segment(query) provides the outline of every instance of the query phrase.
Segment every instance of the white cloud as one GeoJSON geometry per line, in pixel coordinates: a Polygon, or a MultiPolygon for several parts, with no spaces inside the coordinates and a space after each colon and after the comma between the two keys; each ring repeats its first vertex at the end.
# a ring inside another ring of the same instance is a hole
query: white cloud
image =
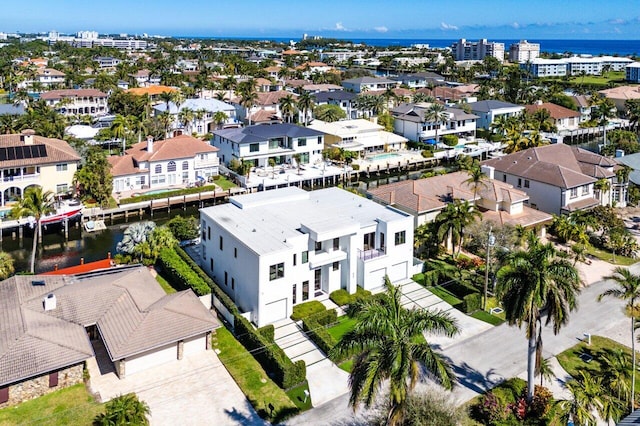
{"type": "Polygon", "coordinates": [[[347,31],[347,29],[343,26],[342,22],[337,22],[334,29],[337,31],[347,31]]]}
{"type": "Polygon", "coordinates": [[[448,24],[444,22],[441,22],[440,28],[443,30],[458,30],[458,27],[454,25],[448,24]]]}
{"type": "Polygon", "coordinates": [[[514,22],[510,25],[515,29],[519,29],[520,28],[520,24],[518,22],[514,22]]]}
{"type": "Polygon", "coordinates": [[[374,27],[375,32],[384,33],[388,32],[388,28],[385,26],[376,26],[378,27],[374,27]]]}
{"type": "Polygon", "coordinates": [[[623,19],[619,18],[618,19],[614,19],[609,21],[609,24],[616,25],[626,24],[625,23],[627,22],[623,19]]]}

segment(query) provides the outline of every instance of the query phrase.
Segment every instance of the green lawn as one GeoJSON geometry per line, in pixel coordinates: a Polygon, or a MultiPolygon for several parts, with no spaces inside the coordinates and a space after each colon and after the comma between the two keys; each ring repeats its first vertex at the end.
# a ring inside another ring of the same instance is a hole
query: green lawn
{"type": "Polygon", "coordinates": [[[356,320],[345,315],[340,317],[339,316],[337,323],[331,327],[327,328],[328,333],[337,341],[341,339],[343,335],[352,330],[355,325],[356,320]]]}
{"type": "Polygon", "coordinates": [[[427,289],[435,295],[443,300],[453,306],[459,305],[463,301],[458,298],[452,293],[447,290],[441,286],[428,286],[427,289]]]}
{"type": "Polygon", "coordinates": [[[340,368],[350,374],[353,367],[353,359],[348,359],[350,360],[345,361],[338,365],[339,367],[340,368]]]}
{"type": "Polygon", "coordinates": [[[613,254],[607,251],[596,248],[592,246],[587,246],[587,252],[588,254],[602,260],[616,265],[627,266],[631,265],[639,261],[637,259],[616,255],[615,258],[615,263],[613,260],[613,254]]]}
{"type": "Polygon", "coordinates": [[[306,402],[304,391],[307,390],[308,392],[308,383],[305,381],[304,383],[286,391],[286,393],[289,397],[300,410],[300,411],[304,411],[312,408],[312,404],[311,397],[306,398],[306,402]]]}
{"type": "MultiPolygon", "coordinates": [[[[592,336],[590,346],[585,342],[579,343],[568,349],[557,356],[558,361],[561,365],[570,375],[575,377],[580,370],[587,370],[592,373],[599,374],[601,365],[600,367],[599,359],[605,354],[607,349],[620,349],[630,356],[631,352],[630,348],[605,337],[599,336],[592,336]],[[593,359],[588,363],[579,358],[582,353],[592,356],[593,359]]],[[[640,387],[640,377],[636,378],[636,388],[640,387]]]]}
{"type": "Polygon", "coordinates": [[[268,376],[262,367],[244,347],[234,337],[226,328],[220,327],[213,339],[213,347],[220,351],[219,358],[260,416],[274,423],[278,423],[300,411],[284,390],[280,389],[268,376]],[[272,412],[268,409],[270,403],[274,407],[272,412]]]}
{"type": "Polygon", "coordinates": [[[604,86],[611,82],[620,83],[624,83],[625,76],[624,72],[610,72],[605,75],[607,76],[588,75],[584,77],[578,76],[573,77],[569,80],[575,84],[603,85],[604,86]]]}
{"type": "Polygon", "coordinates": [[[214,180],[214,183],[219,186],[224,190],[229,190],[229,189],[237,186],[237,185],[229,180],[225,177],[221,175],[218,179],[214,180]]]}
{"type": "Polygon", "coordinates": [[[156,274],[156,279],[159,283],[167,295],[168,294],[176,293],[177,290],[173,288],[165,278],[163,278],[160,274],[156,274]]]}
{"type": "Polygon", "coordinates": [[[501,318],[495,315],[493,315],[488,312],[480,310],[473,313],[470,316],[479,320],[486,322],[495,326],[499,325],[503,323],[504,323],[504,319],[501,318]]]}
{"type": "Polygon", "coordinates": [[[103,404],[96,403],[93,398],[87,391],[85,385],[81,383],[43,396],[16,406],[0,410],[0,426],[19,425],[38,425],[42,426],[55,425],[90,425],[96,415],[104,411],[103,404]]]}

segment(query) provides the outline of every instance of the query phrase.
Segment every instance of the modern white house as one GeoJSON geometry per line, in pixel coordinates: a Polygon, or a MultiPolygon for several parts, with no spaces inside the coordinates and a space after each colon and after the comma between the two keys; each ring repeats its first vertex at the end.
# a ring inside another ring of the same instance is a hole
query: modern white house
{"type": "Polygon", "coordinates": [[[406,279],[413,273],[413,219],[411,215],[383,206],[352,193],[335,187],[308,192],[296,187],[290,187],[231,197],[230,203],[206,208],[200,210],[202,236],[201,251],[201,265],[234,301],[241,311],[258,327],[289,317],[294,305],[328,295],[335,290],[344,289],[352,294],[359,287],[369,290],[382,287],[385,274],[394,282],[406,279]]]}
{"type": "Polygon", "coordinates": [[[427,103],[422,103],[414,104],[406,103],[398,106],[390,111],[394,119],[394,132],[410,140],[417,141],[421,141],[434,140],[444,135],[450,134],[458,136],[460,138],[474,138],[478,119],[477,115],[467,113],[461,109],[456,108],[446,107],[445,111],[447,116],[446,122],[435,122],[428,118],[427,112],[431,104],[427,103]]]}
{"type": "Polygon", "coordinates": [[[478,116],[477,123],[477,128],[490,129],[491,125],[498,117],[502,116],[511,117],[520,114],[524,111],[524,107],[520,105],[514,104],[507,102],[495,100],[486,100],[482,101],[468,103],[472,113],[478,116]]]}
{"type": "Polygon", "coordinates": [[[21,89],[25,89],[34,90],[33,85],[36,83],[40,84],[45,89],[64,84],[65,80],[65,73],[58,70],[51,68],[41,67],[36,70],[35,80],[27,80],[19,83],[17,87],[21,89]]]}
{"type": "Polygon", "coordinates": [[[338,106],[345,112],[347,119],[355,119],[362,115],[362,112],[355,106],[356,102],[357,94],[347,91],[340,90],[338,91],[326,91],[314,93],[313,96],[315,101],[315,105],[324,105],[329,104],[338,106]]]}
{"type": "MultiPolygon", "coordinates": [[[[169,102],[169,112],[173,118],[171,128],[175,136],[182,134],[190,135],[194,133],[201,135],[213,132],[219,126],[223,127],[229,125],[240,125],[236,119],[236,109],[231,105],[216,99],[204,99],[196,98],[194,99],[187,99],[178,105],[173,102],[169,102]],[[227,117],[222,123],[216,123],[214,117],[217,112],[223,112],[227,117]],[[183,113],[189,110],[192,114],[192,119],[186,123],[183,119],[183,113]]],[[[156,115],[160,114],[167,111],[167,103],[160,103],[154,106],[154,110],[156,115]]]]}
{"type": "Polygon", "coordinates": [[[398,151],[406,147],[407,138],[397,134],[385,131],[383,127],[368,120],[362,119],[355,119],[351,120],[343,120],[335,122],[324,122],[316,119],[309,127],[325,134],[325,145],[339,148],[350,151],[358,152],[363,156],[370,153],[386,151],[398,151]]]}
{"type": "Polygon", "coordinates": [[[108,114],[109,111],[107,103],[108,95],[96,89],[64,89],[62,90],[55,90],[42,93],[40,98],[45,101],[47,105],[53,108],[58,112],[66,116],[81,115],[88,115],[96,117],[108,114]]]}
{"type": "Polygon", "coordinates": [[[524,190],[529,196],[528,204],[532,208],[553,214],[569,213],[573,211],[589,209],[599,205],[615,205],[621,207],[626,206],[627,194],[627,183],[617,183],[614,167],[618,164],[610,159],[583,149],[562,144],[553,144],[521,151],[485,161],[483,165],[492,168],[492,178],[512,185],[516,188],[524,190]],[[609,180],[611,190],[602,193],[593,186],[600,179],[609,180]]]}
{"type": "Polygon", "coordinates": [[[357,93],[361,93],[376,90],[384,90],[398,86],[400,83],[394,80],[377,77],[358,77],[355,78],[342,81],[342,86],[347,90],[357,93]]]}
{"type": "Polygon", "coordinates": [[[219,151],[219,155],[223,163],[228,164],[233,159],[253,162],[254,167],[267,167],[271,158],[278,165],[294,164],[293,156],[299,154],[301,164],[315,163],[322,160],[322,151],[324,147],[324,133],[311,128],[285,123],[266,125],[257,125],[240,128],[233,128],[214,131],[211,143],[219,151]]]}
{"type": "Polygon", "coordinates": [[[206,181],[209,177],[218,175],[219,160],[217,154],[218,149],[201,140],[185,135],[155,142],[151,136],[147,140],[134,145],[122,156],[112,156],[108,157],[113,178],[113,192],[117,193],[121,191],[166,188],[172,186],[206,181]]]}

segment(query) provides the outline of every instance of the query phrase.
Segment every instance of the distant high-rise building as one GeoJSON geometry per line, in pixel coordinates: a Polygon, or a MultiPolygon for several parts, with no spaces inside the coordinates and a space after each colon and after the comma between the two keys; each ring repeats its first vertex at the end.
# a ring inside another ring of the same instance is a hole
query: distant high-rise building
{"type": "Polygon", "coordinates": [[[518,43],[514,43],[510,45],[509,54],[509,62],[519,63],[528,62],[533,60],[539,57],[540,53],[540,44],[536,43],[530,43],[526,40],[523,40],[518,43]]]}
{"type": "Polygon", "coordinates": [[[81,39],[90,40],[94,40],[98,38],[98,32],[94,31],[79,31],[76,36],[81,39]]]}
{"type": "Polygon", "coordinates": [[[454,59],[455,61],[472,60],[482,60],[488,56],[492,56],[502,62],[504,59],[505,48],[504,47],[504,43],[493,42],[489,42],[485,39],[482,39],[477,42],[472,42],[465,39],[461,39],[457,42],[453,43],[451,47],[454,59]]]}

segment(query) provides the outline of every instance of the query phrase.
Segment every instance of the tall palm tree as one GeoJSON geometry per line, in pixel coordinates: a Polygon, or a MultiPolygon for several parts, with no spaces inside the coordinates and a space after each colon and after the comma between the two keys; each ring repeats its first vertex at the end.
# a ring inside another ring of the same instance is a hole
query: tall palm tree
{"type": "Polygon", "coordinates": [[[178,117],[179,120],[185,130],[186,134],[190,134],[192,129],[192,125],[195,117],[195,112],[191,108],[185,107],[179,112],[178,117]]]}
{"type": "Polygon", "coordinates": [[[219,129],[222,128],[222,127],[227,120],[228,116],[225,112],[220,110],[221,111],[215,111],[217,112],[213,115],[213,119],[219,129]]]}
{"type": "Polygon", "coordinates": [[[580,280],[577,269],[566,259],[558,257],[556,249],[551,243],[543,244],[535,236],[529,240],[527,249],[510,253],[507,257],[505,265],[497,271],[497,296],[502,302],[508,323],[520,327],[524,324],[528,346],[528,361],[527,368],[528,376],[527,399],[531,401],[534,394],[534,379],[536,368],[540,364],[542,348],[542,315],[546,314],[546,324],[553,324],[553,330],[556,335],[568,321],[570,312],[576,308],[576,297],[580,290],[580,280]]]}
{"type": "Polygon", "coordinates": [[[595,426],[597,423],[593,411],[601,411],[603,407],[600,397],[604,390],[602,384],[601,377],[595,377],[589,373],[581,370],[578,377],[568,381],[565,386],[571,394],[570,399],[558,401],[561,411],[560,415],[563,421],[568,425],[570,420],[577,426],[595,426]]]}
{"type": "Polygon", "coordinates": [[[618,267],[614,269],[612,276],[605,277],[605,279],[614,281],[618,286],[608,289],[598,296],[598,301],[610,296],[626,302],[625,306],[631,319],[631,346],[632,352],[631,369],[632,373],[631,388],[631,393],[629,402],[632,412],[635,407],[635,377],[636,373],[635,328],[635,317],[638,313],[638,309],[637,302],[640,301],[640,275],[634,275],[628,268],[618,267]]]}
{"type": "Polygon", "coordinates": [[[444,357],[436,352],[426,341],[421,341],[424,333],[431,333],[452,336],[459,332],[456,321],[447,314],[440,311],[405,309],[401,303],[401,289],[392,284],[386,275],[384,281],[385,291],[380,298],[371,299],[362,303],[355,314],[356,324],[353,330],[345,334],[338,344],[332,350],[332,355],[343,356],[357,354],[349,379],[350,395],[350,405],[355,409],[361,401],[368,407],[372,405],[383,382],[389,380],[389,403],[388,424],[397,426],[401,421],[408,394],[413,390],[418,380],[422,366],[432,374],[444,388],[451,389],[455,382],[455,377],[450,366],[444,357]]]}
{"type": "Polygon", "coordinates": [[[122,155],[124,155],[126,147],[126,137],[129,131],[130,125],[128,118],[122,115],[118,114],[114,119],[110,127],[111,132],[116,139],[120,139],[122,142],[122,155]]]}
{"type": "Polygon", "coordinates": [[[288,94],[280,99],[278,103],[281,112],[285,119],[285,122],[291,122],[294,114],[296,110],[296,102],[292,95],[288,94]]]}
{"type": "Polygon", "coordinates": [[[297,107],[302,111],[303,115],[304,126],[308,126],[308,117],[309,111],[313,111],[314,101],[312,95],[306,91],[299,95],[297,102],[297,107]]]}
{"type": "Polygon", "coordinates": [[[429,122],[433,122],[435,125],[435,137],[436,141],[439,141],[438,131],[440,123],[445,123],[449,120],[449,115],[446,111],[446,107],[444,105],[437,103],[432,103],[426,111],[425,110],[424,117],[425,121],[429,122]]]}
{"type": "Polygon", "coordinates": [[[473,188],[473,196],[474,204],[477,197],[477,194],[480,189],[487,189],[488,185],[487,181],[489,180],[486,174],[482,170],[478,163],[474,162],[474,164],[466,171],[469,176],[464,182],[464,183],[473,188]]]}
{"type": "Polygon", "coordinates": [[[18,199],[17,204],[11,209],[11,216],[16,218],[27,217],[34,217],[34,233],[33,242],[30,265],[30,271],[33,275],[35,271],[35,260],[37,243],[41,238],[41,220],[43,216],[54,211],[54,195],[52,191],[44,191],[40,186],[31,186],[26,189],[22,197],[18,199]]]}
{"type": "Polygon", "coordinates": [[[456,200],[448,204],[435,218],[438,239],[442,242],[446,242],[450,241],[454,248],[453,251],[455,256],[460,254],[464,239],[464,229],[478,218],[482,214],[472,204],[465,200],[456,200]],[[455,248],[456,242],[458,246],[457,254],[455,248]]]}
{"type": "Polygon", "coordinates": [[[255,88],[255,84],[250,80],[243,83],[241,94],[240,104],[245,108],[246,112],[246,117],[248,121],[248,125],[251,126],[251,110],[255,104],[258,99],[258,95],[255,88]]]}
{"type": "Polygon", "coordinates": [[[594,183],[594,188],[598,193],[598,198],[603,205],[609,205],[605,197],[609,192],[611,188],[611,184],[610,180],[605,178],[601,178],[594,183]]]}

